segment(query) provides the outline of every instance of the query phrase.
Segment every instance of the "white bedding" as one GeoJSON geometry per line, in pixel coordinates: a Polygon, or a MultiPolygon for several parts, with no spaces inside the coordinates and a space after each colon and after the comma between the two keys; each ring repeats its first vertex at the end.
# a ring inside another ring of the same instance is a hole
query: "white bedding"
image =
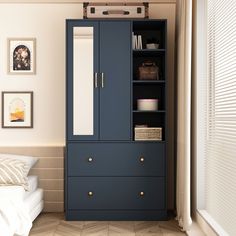
{"type": "Polygon", "coordinates": [[[37,204],[38,205],[34,207],[30,212],[30,216],[32,221],[34,221],[38,215],[42,212],[44,205],[44,201],[42,200],[37,204]]]}
{"type": "Polygon", "coordinates": [[[0,186],[0,196],[5,196],[10,197],[8,196],[13,196],[20,199],[25,199],[33,192],[37,189],[38,185],[38,177],[36,176],[28,176],[28,182],[29,186],[28,187],[28,191],[26,191],[20,186],[0,186]]]}
{"type": "Polygon", "coordinates": [[[31,212],[43,199],[43,190],[38,188],[37,190],[32,193],[26,198],[24,200],[25,205],[28,211],[31,212]]]}
{"type": "Polygon", "coordinates": [[[24,188],[20,186],[1,186],[0,189],[0,236],[12,236],[15,234],[19,236],[27,236],[32,226],[32,222],[38,215],[42,211],[43,207],[43,189],[37,189],[33,191],[37,185],[37,178],[32,177],[29,182],[30,188],[29,193],[25,192],[24,188]]]}
{"type": "MultiPolygon", "coordinates": [[[[32,226],[32,222],[29,211],[27,209],[23,201],[23,196],[22,191],[19,191],[18,185],[16,190],[12,188],[12,192],[15,194],[6,195],[6,191],[1,190],[1,191],[4,195],[0,195],[0,223],[1,235],[8,236],[13,236],[14,234],[20,236],[27,236],[32,226]]],[[[23,190],[24,191],[23,187],[21,187],[23,190]]],[[[8,191],[9,193],[9,188],[8,191]]]]}
{"type": "Polygon", "coordinates": [[[23,187],[21,186],[0,186],[0,197],[4,197],[13,199],[18,200],[23,200],[24,198],[25,191],[23,187]]]}
{"type": "Polygon", "coordinates": [[[28,197],[28,196],[38,188],[38,177],[36,176],[28,176],[28,191],[25,191],[24,198],[24,199],[28,197]]]}

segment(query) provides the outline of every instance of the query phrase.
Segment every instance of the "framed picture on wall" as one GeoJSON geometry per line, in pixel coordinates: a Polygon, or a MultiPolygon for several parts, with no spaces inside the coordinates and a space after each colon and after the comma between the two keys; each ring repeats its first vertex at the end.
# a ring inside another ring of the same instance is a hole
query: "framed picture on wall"
{"type": "Polygon", "coordinates": [[[9,38],[8,41],[8,74],[23,74],[21,75],[35,74],[36,72],[36,39],[34,38],[9,38]]]}
{"type": "Polygon", "coordinates": [[[3,91],[2,94],[2,128],[33,128],[33,92],[31,91],[20,92],[10,91],[3,91]]]}

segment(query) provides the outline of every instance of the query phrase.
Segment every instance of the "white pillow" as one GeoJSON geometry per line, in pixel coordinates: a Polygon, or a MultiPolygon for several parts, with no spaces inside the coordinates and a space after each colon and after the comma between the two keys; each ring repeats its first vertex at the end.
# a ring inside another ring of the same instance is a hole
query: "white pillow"
{"type": "Polygon", "coordinates": [[[8,154],[4,154],[0,153],[0,162],[1,160],[1,159],[12,158],[10,159],[20,160],[25,162],[28,168],[28,170],[27,175],[29,171],[29,170],[33,167],[38,160],[38,158],[31,156],[18,155],[8,154]]]}
{"type": "Polygon", "coordinates": [[[28,168],[26,162],[20,160],[9,158],[1,158],[0,161],[0,186],[9,186],[13,185],[16,186],[20,186],[24,187],[25,190],[28,190],[27,174],[28,168]]]}

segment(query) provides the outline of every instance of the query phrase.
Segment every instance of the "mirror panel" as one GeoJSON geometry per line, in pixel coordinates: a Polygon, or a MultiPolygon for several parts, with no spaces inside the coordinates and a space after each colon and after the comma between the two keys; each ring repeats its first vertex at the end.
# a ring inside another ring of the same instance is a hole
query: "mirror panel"
{"type": "Polygon", "coordinates": [[[94,41],[94,32],[93,27],[74,27],[73,34],[73,52],[74,56],[73,61],[73,109],[73,135],[93,135],[94,133],[94,77],[93,79],[94,73],[93,63],[94,59],[94,47],[93,49],[94,41]]]}

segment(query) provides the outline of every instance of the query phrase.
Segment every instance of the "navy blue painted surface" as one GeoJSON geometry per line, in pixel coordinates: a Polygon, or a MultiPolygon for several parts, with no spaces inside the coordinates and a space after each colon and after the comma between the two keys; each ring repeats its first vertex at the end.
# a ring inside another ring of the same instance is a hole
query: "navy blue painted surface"
{"type": "MultiPolygon", "coordinates": [[[[167,53],[166,46],[166,20],[67,20],[67,27],[67,144],[67,154],[65,162],[65,207],[67,220],[167,220],[166,194],[167,190],[166,164],[168,136],[164,135],[166,141],[158,142],[147,142],[133,141],[133,129],[132,125],[136,122],[140,112],[135,112],[134,123],[132,121],[133,97],[131,85],[142,84],[138,81],[131,82],[133,73],[132,58],[131,41],[132,27],[135,23],[134,29],[140,29],[140,31],[151,30],[160,27],[161,44],[165,49],[162,54],[165,61],[163,65],[166,72],[166,57],[167,53]],[[95,104],[94,118],[95,136],[76,136],[72,135],[73,127],[73,47],[72,35],[74,26],[94,26],[94,53],[95,57],[94,64],[95,72],[104,73],[105,77],[104,88],[98,88],[95,92],[94,100],[95,104]],[[140,190],[145,192],[144,198],[139,196],[140,190]],[[89,191],[95,192],[92,197],[87,196],[89,191]],[[144,163],[140,162],[141,154],[144,158],[144,163]],[[93,158],[92,162],[88,161],[89,156],[93,158]]],[[[168,113],[167,100],[167,93],[168,81],[165,77],[162,96],[164,107],[168,113]]],[[[162,120],[164,131],[167,135],[167,114],[162,120]]],[[[152,84],[162,84],[158,82],[152,84]]],[[[159,118],[159,113],[155,116],[159,118]]],[[[154,123],[158,123],[158,118],[154,123]]]]}
{"type": "Polygon", "coordinates": [[[130,132],[131,128],[130,114],[131,102],[130,94],[131,84],[131,23],[128,21],[100,21],[100,72],[104,72],[104,88],[100,88],[100,140],[130,140],[131,138],[130,132]]]}
{"type": "Polygon", "coordinates": [[[160,210],[165,208],[165,181],[163,177],[98,177],[100,178],[92,177],[69,177],[68,186],[68,209],[84,209],[99,210],[105,209],[109,210],[114,209],[122,209],[131,210],[140,209],[151,210],[160,209],[160,210]],[[89,196],[88,192],[93,191],[93,196],[89,196]],[[140,196],[140,191],[144,191],[144,196],[140,196]]]}
{"type": "Polygon", "coordinates": [[[78,144],[74,143],[72,144],[68,144],[68,175],[71,176],[165,176],[165,144],[161,143],[104,143],[82,143],[78,144]],[[143,156],[144,160],[142,163],[139,159],[143,156]],[[89,162],[89,158],[93,158],[91,162],[89,162]]]}
{"type": "Polygon", "coordinates": [[[137,220],[148,221],[154,221],[167,220],[167,211],[165,210],[128,210],[130,211],[124,210],[74,210],[68,210],[65,215],[67,221],[68,220],[87,220],[85,221],[92,220],[96,220],[100,221],[109,220],[115,220],[119,221],[126,220],[131,221],[129,220],[134,220],[139,221],[137,220]]]}
{"type": "Polygon", "coordinates": [[[73,49],[74,51],[73,44],[73,31],[74,27],[93,27],[94,32],[94,66],[93,64],[94,69],[94,73],[99,71],[99,23],[96,21],[91,21],[87,22],[78,20],[78,21],[71,20],[70,22],[68,19],[67,24],[67,70],[66,68],[67,74],[67,93],[66,91],[67,97],[67,140],[98,140],[99,134],[99,115],[98,111],[99,101],[99,89],[94,87],[94,135],[73,135],[73,79],[73,49]]]}

